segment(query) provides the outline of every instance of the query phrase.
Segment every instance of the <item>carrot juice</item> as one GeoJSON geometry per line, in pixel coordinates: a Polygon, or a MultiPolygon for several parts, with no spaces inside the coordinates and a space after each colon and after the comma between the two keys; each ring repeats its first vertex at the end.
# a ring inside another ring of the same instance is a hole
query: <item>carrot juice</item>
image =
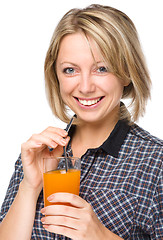
{"type": "Polygon", "coordinates": [[[80,181],[80,170],[78,169],[68,169],[67,173],[64,169],[60,169],[62,170],[56,170],[50,171],[43,173],[43,182],[44,188],[43,186],[44,196],[44,204],[45,206],[52,205],[47,199],[47,197],[54,193],[59,192],[63,192],[72,193],[78,195],[79,195],[80,181]]]}

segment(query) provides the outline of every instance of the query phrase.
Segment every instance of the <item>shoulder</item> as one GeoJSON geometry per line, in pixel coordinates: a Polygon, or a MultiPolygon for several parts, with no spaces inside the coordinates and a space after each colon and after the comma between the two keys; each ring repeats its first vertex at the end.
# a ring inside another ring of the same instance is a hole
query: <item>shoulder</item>
{"type": "Polygon", "coordinates": [[[21,154],[20,154],[16,162],[15,163],[15,172],[16,170],[23,171],[23,167],[21,158],[21,154]]]}
{"type": "Polygon", "coordinates": [[[152,135],[147,131],[142,128],[136,124],[133,124],[130,129],[130,133],[138,139],[139,141],[148,142],[149,144],[156,145],[161,148],[163,147],[163,140],[160,139],[152,135]]]}
{"type": "Polygon", "coordinates": [[[130,157],[130,161],[135,162],[139,165],[141,166],[143,165],[147,167],[147,166],[151,166],[151,171],[153,171],[155,167],[157,168],[158,172],[160,172],[162,168],[163,162],[163,141],[160,139],[152,135],[147,131],[142,128],[136,124],[133,124],[130,128],[130,129],[127,135],[123,147],[124,145],[123,151],[125,159],[126,157],[130,157]]]}

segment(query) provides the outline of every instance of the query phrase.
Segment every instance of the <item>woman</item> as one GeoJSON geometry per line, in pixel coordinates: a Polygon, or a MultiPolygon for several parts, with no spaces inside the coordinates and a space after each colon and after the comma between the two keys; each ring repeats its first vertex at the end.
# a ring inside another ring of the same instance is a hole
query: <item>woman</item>
{"type": "Polygon", "coordinates": [[[68,136],[66,130],[50,127],[39,134],[35,134],[26,142],[22,144],[21,155],[15,165],[15,172],[11,180],[1,212],[0,238],[5,239],[72,239],[76,240],[107,239],[163,239],[163,187],[161,182],[163,178],[162,169],[162,141],[152,136],[134,123],[144,113],[146,103],[150,95],[150,86],[151,82],[134,25],[130,19],[123,13],[113,8],[99,5],[92,5],[84,9],[71,9],[60,21],[53,35],[45,62],[45,76],[47,95],[53,113],[63,121],[69,122],[67,111],[69,107],[77,116],[68,136]],[[69,202],[73,206],[54,205],[43,208],[42,180],[41,167],[43,156],[57,156],[63,154],[63,146],[66,146],[70,156],[82,157],[80,196],[64,193],[54,194],[48,197],[49,201],[55,203],[69,202]],[[131,98],[131,114],[120,99],[131,98]],[[51,153],[48,146],[54,149],[51,153]]]}

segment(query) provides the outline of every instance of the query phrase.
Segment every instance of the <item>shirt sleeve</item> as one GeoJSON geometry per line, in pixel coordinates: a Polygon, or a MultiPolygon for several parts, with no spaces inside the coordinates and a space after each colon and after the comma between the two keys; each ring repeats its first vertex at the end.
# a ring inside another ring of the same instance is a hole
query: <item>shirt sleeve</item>
{"type": "Polygon", "coordinates": [[[151,239],[163,239],[163,165],[162,163],[160,174],[157,185],[155,193],[153,199],[153,201],[151,201],[151,222],[153,226],[153,238],[151,239]]]}
{"type": "Polygon", "coordinates": [[[9,209],[13,202],[18,191],[19,185],[22,180],[24,176],[23,172],[23,168],[21,158],[21,154],[20,154],[18,159],[15,164],[15,170],[11,178],[7,191],[4,201],[1,208],[0,215],[0,222],[2,222],[2,221],[6,215],[9,209]]]}

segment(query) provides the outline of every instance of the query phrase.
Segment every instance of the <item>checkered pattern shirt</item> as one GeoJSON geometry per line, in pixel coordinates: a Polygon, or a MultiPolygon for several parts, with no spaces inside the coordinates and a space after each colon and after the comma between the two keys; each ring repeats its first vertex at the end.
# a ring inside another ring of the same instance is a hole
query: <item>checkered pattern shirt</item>
{"type": "MultiPolygon", "coordinates": [[[[163,239],[163,160],[163,141],[152,136],[135,124],[130,127],[123,121],[119,121],[107,140],[98,148],[94,149],[88,149],[86,153],[82,156],[81,181],[80,196],[92,205],[94,211],[99,219],[108,229],[124,239],[143,240],[151,239],[153,240],[158,239],[159,240],[163,239]]],[[[0,217],[0,221],[2,221],[11,205],[18,190],[20,182],[23,178],[23,172],[21,159],[21,155],[15,165],[15,171],[11,179],[4,202],[1,209],[0,217]]],[[[66,237],[50,233],[42,228],[42,224],[40,220],[42,216],[40,211],[43,207],[43,193],[41,192],[37,203],[36,212],[31,239],[50,240],[68,239],[66,237]]],[[[71,141],[67,150],[70,156],[73,154],[71,148],[71,141]]],[[[73,136],[74,127],[72,127],[69,135],[73,136]]]]}

